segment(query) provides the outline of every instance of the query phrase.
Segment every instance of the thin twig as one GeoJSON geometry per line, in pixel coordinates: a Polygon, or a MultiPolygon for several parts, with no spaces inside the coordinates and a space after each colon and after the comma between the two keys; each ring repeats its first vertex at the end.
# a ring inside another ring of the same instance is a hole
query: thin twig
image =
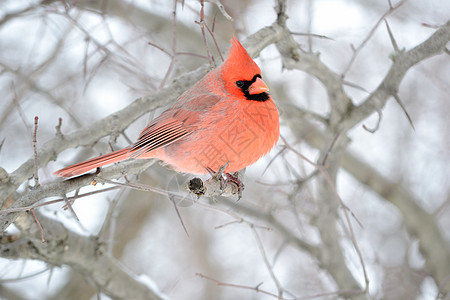
{"type": "Polygon", "coordinates": [[[214,229],[221,229],[230,225],[237,224],[244,222],[244,220],[242,217],[241,219],[225,223],[214,227],[214,229]]]}
{"type": "Polygon", "coordinates": [[[120,188],[120,190],[109,203],[108,211],[104,220],[102,227],[99,231],[98,235],[101,239],[101,237],[107,234],[106,243],[106,253],[109,255],[113,255],[114,243],[114,238],[116,230],[116,221],[118,214],[119,210],[117,209],[121,198],[126,190],[124,188],[120,188]]]}
{"type": "Polygon", "coordinates": [[[206,1],[212,3],[216,4],[219,10],[225,18],[229,21],[233,21],[233,19],[228,13],[225,9],[223,5],[222,4],[219,0],[208,0],[206,1]]]}
{"type": "Polygon", "coordinates": [[[348,80],[343,80],[342,83],[343,84],[350,87],[357,89],[366,93],[369,94],[369,91],[364,88],[363,87],[351,82],[347,81],[348,80]]]}
{"type": "Polygon", "coordinates": [[[156,48],[166,54],[170,57],[171,57],[174,55],[171,53],[167,50],[161,46],[158,45],[150,41],[148,41],[147,44],[151,46],[156,48]]]}
{"type": "Polygon", "coordinates": [[[395,52],[399,52],[400,51],[398,45],[392,32],[389,25],[388,21],[385,19],[384,19],[387,30],[393,47],[395,52]]]}
{"type": "Polygon", "coordinates": [[[336,40],[332,38],[327,36],[318,34],[310,33],[292,32],[291,30],[290,34],[300,36],[312,37],[321,39],[325,39],[334,41],[336,40]]]}
{"type": "Polygon", "coordinates": [[[200,25],[202,34],[203,40],[207,54],[211,68],[212,67],[216,66],[215,65],[214,57],[212,55],[210,51],[207,43],[206,36],[204,28],[205,24],[204,19],[204,0],[200,0],[201,7],[200,12],[200,21],[196,21],[196,23],[200,25]]]}
{"type": "Polygon", "coordinates": [[[222,282],[211,277],[204,275],[201,273],[196,273],[196,276],[198,276],[201,278],[203,278],[213,282],[218,286],[222,286],[238,288],[243,289],[253,290],[260,293],[276,298],[280,300],[289,300],[289,299],[281,297],[277,295],[261,289],[259,287],[263,284],[261,283],[254,287],[241,285],[228,283],[222,282]]]}
{"type": "Polygon", "coordinates": [[[181,215],[181,214],[179,210],[176,202],[174,198],[170,197],[169,198],[173,205],[178,218],[182,226],[184,231],[189,238],[189,234],[181,215]]]}
{"type": "Polygon", "coordinates": [[[177,0],[174,0],[174,4],[172,14],[173,19],[172,22],[172,50],[171,61],[167,70],[160,84],[159,89],[163,88],[173,69],[175,65],[176,52],[176,48],[177,34],[176,36],[177,30],[177,21],[176,14],[177,0]]]}
{"type": "Polygon", "coordinates": [[[49,271],[49,268],[46,268],[42,270],[34,273],[16,278],[4,278],[0,279],[0,284],[13,283],[14,283],[25,280],[32,279],[32,278],[42,274],[49,271]]]}
{"type": "Polygon", "coordinates": [[[311,34],[312,28],[313,18],[315,15],[313,11],[313,2],[312,0],[308,0],[307,2],[306,0],[307,10],[307,28],[308,36],[307,34],[308,45],[308,49],[311,54],[313,50],[313,41],[312,39],[313,35],[311,34]]]}
{"type": "Polygon", "coordinates": [[[58,118],[58,122],[57,126],[55,126],[56,131],[56,135],[60,137],[64,136],[63,135],[61,130],[62,124],[62,118],[60,117],[58,118]]]}
{"type": "Polygon", "coordinates": [[[38,187],[40,184],[39,185],[38,168],[38,163],[37,144],[37,140],[38,120],[38,116],[35,116],[34,123],[33,143],[34,159],[34,183],[35,181],[34,187],[38,187]]]}
{"type": "Polygon", "coordinates": [[[376,112],[378,113],[378,119],[376,125],[373,129],[368,128],[365,124],[362,125],[363,129],[371,133],[375,133],[378,129],[380,125],[382,118],[382,111],[380,109],[376,108],[376,112]]]}
{"type": "Polygon", "coordinates": [[[213,33],[215,29],[216,19],[218,13],[217,11],[214,15],[212,22],[211,29],[211,30],[213,33]]]}
{"type": "Polygon", "coordinates": [[[392,9],[393,6],[391,0],[388,0],[389,7],[392,9]]]}
{"type": "Polygon", "coordinates": [[[184,199],[185,198],[180,195],[178,195],[174,193],[165,191],[165,190],[159,188],[141,184],[137,183],[130,183],[132,182],[123,183],[114,181],[98,176],[96,178],[100,179],[99,180],[99,181],[111,184],[118,186],[131,188],[132,189],[143,191],[150,191],[160,195],[167,196],[169,195],[173,197],[177,197],[179,201],[184,199]]]}
{"type": "Polygon", "coordinates": [[[0,153],[1,151],[1,150],[4,144],[6,138],[2,138],[4,139],[0,142],[0,153]]]}
{"type": "Polygon", "coordinates": [[[208,57],[207,56],[195,53],[187,52],[177,52],[176,55],[181,55],[192,56],[207,60],[208,60],[208,57]]]}
{"type": "Polygon", "coordinates": [[[216,39],[213,31],[208,27],[206,23],[204,23],[204,25],[208,31],[212,38],[217,50],[222,61],[223,63],[224,59],[221,52],[216,39]]]}
{"type": "Polygon", "coordinates": [[[283,289],[279,281],[275,275],[273,270],[273,266],[270,263],[268,259],[261,240],[255,228],[251,227],[253,233],[255,237],[256,242],[262,257],[265,265],[271,277],[277,288],[278,292],[278,298],[283,298],[283,289]]]}
{"type": "Polygon", "coordinates": [[[185,198],[180,195],[178,195],[174,193],[163,190],[159,188],[149,186],[137,183],[133,183],[129,182],[125,183],[116,182],[105,178],[97,177],[98,178],[103,182],[119,186],[127,187],[130,188],[143,191],[149,191],[168,197],[170,201],[174,204],[174,207],[181,224],[188,237],[190,235],[189,234],[176,204],[175,199],[182,200],[185,198]]]}
{"type": "Polygon", "coordinates": [[[282,147],[274,156],[269,162],[261,174],[261,176],[265,174],[265,173],[273,162],[274,162],[277,157],[283,153],[286,149],[285,147],[282,147]]]}
{"type": "Polygon", "coordinates": [[[402,0],[394,6],[393,5],[392,7],[390,3],[390,9],[381,16],[370,31],[367,36],[357,48],[354,48],[354,53],[349,62],[347,66],[342,74],[343,78],[345,75],[349,70],[360,52],[371,38],[383,20],[406,2],[408,0],[402,0]]]}
{"type": "Polygon", "coordinates": [[[12,92],[13,96],[13,101],[14,105],[17,109],[19,115],[23,123],[27,129],[27,131],[31,129],[29,128],[32,127],[28,124],[27,119],[23,110],[19,102],[16,88],[13,80],[10,84],[10,88],[12,92]]]}
{"type": "MultiPolygon", "coordinates": [[[[65,199],[62,198],[34,204],[29,206],[28,206],[16,208],[11,208],[0,210],[0,214],[6,214],[10,213],[26,211],[30,211],[36,208],[53,204],[61,202],[65,202],[65,199]]],[[[120,188],[119,186],[113,186],[115,187],[111,187],[96,191],[90,192],[83,194],[70,197],[66,198],[73,203],[73,200],[104,192],[120,188]]]]}
{"type": "MultiPolygon", "coordinates": [[[[367,291],[369,286],[369,281],[366,269],[364,260],[355,237],[348,212],[348,211],[352,211],[348,208],[339,195],[335,186],[328,173],[325,169],[324,166],[316,164],[304,156],[295,149],[289,145],[284,137],[280,135],[280,137],[283,141],[288,149],[309,163],[317,168],[324,176],[340,204],[343,208],[344,214],[348,228],[350,232],[350,235],[353,245],[358,256],[362,267],[366,286],[365,287],[364,291],[367,291]]],[[[358,219],[356,218],[354,219],[362,226],[358,219]]],[[[355,215],[352,213],[353,217],[355,215]]]]}
{"type": "Polygon", "coordinates": [[[78,222],[80,221],[72,206],[70,201],[69,200],[65,194],[63,197],[64,201],[66,204],[67,209],[69,209],[69,210],[78,222]]]}
{"type": "Polygon", "coordinates": [[[207,61],[208,57],[207,56],[195,53],[187,52],[182,52],[182,51],[174,53],[174,54],[171,53],[166,49],[150,41],[146,43],[151,46],[156,48],[167,55],[171,58],[174,56],[182,55],[198,57],[199,58],[206,59],[207,61]]]}
{"type": "Polygon", "coordinates": [[[232,210],[221,208],[216,206],[212,206],[208,204],[201,203],[200,201],[196,201],[194,205],[210,210],[222,213],[226,215],[230,216],[236,220],[234,221],[228,222],[224,224],[216,226],[215,229],[220,229],[230,225],[244,223],[250,226],[250,227],[257,228],[269,231],[274,230],[271,228],[266,226],[258,225],[255,224],[249,221],[238,215],[232,210]]]}
{"type": "Polygon", "coordinates": [[[339,131],[338,133],[336,133],[334,137],[325,154],[321,163],[322,166],[325,166],[327,159],[332,150],[338,139],[340,135],[339,131]]]}
{"type": "MultiPolygon", "coordinates": [[[[438,293],[436,295],[435,300],[442,299],[446,296],[445,293],[444,289],[447,284],[449,284],[450,280],[450,274],[448,274],[444,281],[441,282],[438,287],[438,293]]],[[[446,297],[445,299],[447,299],[446,297]]]]}
{"type": "Polygon", "coordinates": [[[33,209],[31,210],[30,211],[34,218],[40,230],[41,236],[41,242],[44,243],[45,243],[43,228],[42,227],[33,209]]]}
{"type": "Polygon", "coordinates": [[[401,100],[398,95],[399,94],[393,94],[393,96],[396,101],[400,106],[405,115],[408,120],[408,121],[415,132],[415,127],[411,117],[406,109],[406,108],[401,100]]]}
{"type": "Polygon", "coordinates": [[[343,295],[341,296],[349,295],[347,296],[353,295],[357,295],[362,294],[362,290],[358,290],[354,289],[356,290],[341,290],[330,292],[320,293],[313,295],[303,297],[296,299],[299,300],[308,300],[312,299],[325,297],[332,296],[336,296],[343,295]]]}

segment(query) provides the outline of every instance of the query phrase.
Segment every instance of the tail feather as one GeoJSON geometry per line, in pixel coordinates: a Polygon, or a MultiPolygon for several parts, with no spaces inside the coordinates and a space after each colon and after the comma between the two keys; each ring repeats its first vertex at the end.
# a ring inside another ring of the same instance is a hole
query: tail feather
{"type": "Polygon", "coordinates": [[[129,154],[130,148],[126,148],[121,150],[116,151],[94,158],[72,165],[59,170],[53,173],[54,174],[60,177],[71,177],[83,174],[93,169],[106,165],[125,160],[129,158],[129,154]]]}

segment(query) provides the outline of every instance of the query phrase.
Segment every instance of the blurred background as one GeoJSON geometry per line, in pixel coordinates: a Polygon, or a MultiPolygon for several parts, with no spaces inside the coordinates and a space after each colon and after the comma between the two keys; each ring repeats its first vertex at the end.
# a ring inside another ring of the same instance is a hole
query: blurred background
{"type": "MultiPolygon", "coordinates": [[[[284,69],[280,53],[272,43],[263,49],[256,61],[280,111],[281,133],[289,145],[280,140],[270,154],[246,170],[244,197],[238,202],[233,199],[203,199],[179,203],[178,209],[188,234],[184,230],[173,204],[167,197],[150,192],[119,189],[79,199],[72,205],[79,221],[59,203],[39,208],[39,212],[81,235],[98,237],[106,254],[112,256],[131,274],[151,278],[162,293],[173,299],[332,299],[338,298],[405,299],[437,299],[450,290],[449,242],[450,238],[450,101],[450,52],[428,58],[411,68],[401,82],[398,94],[413,122],[414,130],[400,105],[391,97],[381,111],[381,122],[376,109],[367,119],[342,134],[349,142],[338,149],[339,157],[328,161],[335,173],[330,177],[347,208],[343,208],[333,193],[323,191],[331,186],[320,172],[292,151],[291,147],[315,162],[320,162],[335,136],[327,124],[332,102],[324,84],[307,72],[284,69]],[[351,238],[357,241],[369,282],[367,292],[363,268],[351,238]],[[343,210],[350,213],[351,232],[343,210]],[[421,245],[427,245],[436,251],[429,251],[421,245]],[[362,126],[376,130],[372,134],[362,126]]],[[[209,63],[200,25],[200,1],[132,0],[62,1],[2,0],[0,6],[0,167],[10,174],[33,156],[33,125],[35,116],[39,117],[37,148],[55,137],[58,118],[62,118],[62,132],[67,133],[83,128],[127,106],[140,97],[157,93],[179,76],[209,63]]],[[[345,78],[344,90],[354,105],[362,104],[381,83],[392,64],[394,50],[384,21],[371,31],[384,14],[400,51],[409,50],[421,43],[448,21],[450,6],[448,1],[313,0],[297,1],[287,1],[287,25],[303,54],[316,53],[327,68],[345,78]],[[365,41],[356,57],[355,50],[365,41]]],[[[0,260],[0,297],[10,299],[108,299],[101,289],[74,268],[64,265],[56,266],[36,257],[14,259],[4,254],[0,260]]],[[[205,22],[212,29],[221,52],[226,54],[232,34],[242,40],[277,20],[276,0],[221,0],[226,13],[221,12],[215,1],[204,2],[205,22]]],[[[140,118],[120,134],[114,132],[90,146],[67,149],[39,170],[40,184],[45,185],[59,180],[51,173],[65,166],[104,153],[127,146],[154,116],[158,115],[165,106],[140,118]]],[[[155,164],[133,181],[166,190],[183,190],[184,181],[192,177],[179,175],[159,164],[155,164]]],[[[208,47],[218,65],[221,61],[213,39],[207,34],[208,47]]],[[[27,235],[12,224],[5,233],[23,238],[27,235]]],[[[104,189],[109,185],[82,187],[82,193],[104,189]]],[[[25,194],[32,179],[19,185],[18,195],[25,194]]]]}

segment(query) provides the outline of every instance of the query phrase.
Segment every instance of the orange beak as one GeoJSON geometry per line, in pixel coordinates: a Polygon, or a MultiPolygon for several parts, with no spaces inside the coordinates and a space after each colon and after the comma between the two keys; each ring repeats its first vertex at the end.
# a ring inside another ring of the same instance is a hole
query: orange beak
{"type": "Polygon", "coordinates": [[[269,89],[265,83],[262,79],[258,77],[254,83],[252,83],[248,89],[249,94],[252,95],[258,94],[269,91],[269,89]]]}

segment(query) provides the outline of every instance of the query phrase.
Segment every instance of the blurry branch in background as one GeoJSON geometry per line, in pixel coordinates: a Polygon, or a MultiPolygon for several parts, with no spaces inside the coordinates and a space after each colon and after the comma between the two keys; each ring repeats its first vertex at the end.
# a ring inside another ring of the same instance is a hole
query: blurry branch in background
{"type": "Polygon", "coordinates": [[[403,0],[398,2],[395,6],[390,5],[390,9],[382,15],[370,31],[366,38],[364,39],[358,47],[354,48],[353,44],[352,46],[352,50],[353,48],[354,53],[349,62],[347,66],[342,73],[343,79],[352,66],[355,60],[359,54],[361,50],[365,47],[367,43],[373,36],[373,35],[381,23],[391,14],[406,2],[408,0],[403,0]]]}
{"type": "MultiPolygon", "coordinates": [[[[24,228],[20,229],[29,233],[29,237],[25,237],[14,243],[0,244],[0,251],[3,257],[11,259],[29,258],[43,261],[55,266],[68,265],[82,274],[86,279],[91,280],[100,291],[115,299],[163,299],[163,295],[160,292],[132,277],[129,272],[125,271],[119,263],[111,257],[105,254],[105,250],[99,241],[94,237],[80,235],[67,229],[63,224],[53,219],[51,219],[37,212],[38,217],[45,231],[47,242],[43,243],[35,236],[40,235],[34,229],[34,227],[24,228]]],[[[31,224],[33,221],[26,221],[21,224],[27,223],[31,224]]]]}
{"type": "MultiPolygon", "coordinates": [[[[407,71],[413,66],[419,62],[434,55],[442,54],[450,38],[450,20],[424,42],[410,50],[403,53],[396,53],[390,70],[380,85],[360,106],[354,107],[345,93],[342,84],[342,77],[332,71],[322,63],[317,55],[304,52],[300,59],[294,50],[297,46],[291,36],[286,32],[283,39],[277,42],[277,47],[282,56],[283,66],[289,69],[295,69],[302,70],[312,75],[321,81],[327,89],[330,99],[331,111],[329,119],[329,128],[331,135],[337,134],[342,135],[350,129],[373,113],[381,110],[390,96],[396,95],[399,86],[407,71]]],[[[447,282],[450,271],[450,253],[446,243],[434,219],[429,217],[427,213],[413,201],[408,205],[411,193],[399,188],[399,197],[390,196],[386,199],[394,201],[405,218],[409,232],[420,239],[421,251],[427,261],[427,268],[439,285],[447,282]],[[423,226],[422,222],[427,222],[428,226],[423,226]],[[438,264],[443,261],[448,264],[438,264]],[[439,244],[438,250],[434,247],[439,244]]],[[[339,242],[335,234],[329,234],[336,230],[336,221],[334,213],[329,214],[319,213],[321,222],[317,223],[322,236],[322,240],[326,246],[322,248],[334,252],[334,264],[341,252],[339,242]]],[[[345,288],[349,284],[356,287],[351,275],[341,276],[346,273],[346,266],[341,256],[341,267],[333,276],[341,288],[345,288]],[[338,282],[340,277],[343,282],[338,282]]],[[[384,196],[383,191],[392,191],[392,185],[374,170],[372,175],[378,179],[371,183],[384,183],[382,187],[375,188],[376,192],[384,196]]],[[[285,4],[280,0],[277,10],[278,14],[278,25],[284,26],[285,22],[284,14],[285,4]]],[[[321,209],[330,204],[331,210],[323,210],[335,212],[336,208],[330,201],[325,201],[321,209]]],[[[450,293],[450,284],[443,284],[443,294],[450,293]]],[[[314,126],[296,126],[292,131],[298,133],[299,128],[307,128],[311,130],[314,126]]],[[[342,158],[345,152],[336,150],[332,155],[342,158]]],[[[338,163],[332,161],[331,165],[335,173],[339,167],[338,163]]],[[[310,131],[307,136],[321,137],[319,132],[312,135],[310,131]]],[[[360,178],[363,183],[372,182],[364,177],[360,178]]],[[[327,187],[323,183],[319,191],[326,191],[327,187]]],[[[324,200],[333,195],[323,193],[324,200]]],[[[326,149],[323,145],[314,145],[319,149],[326,149]]],[[[347,142],[343,140],[340,145],[344,147],[347,142]]],[[[332,269],[326,268],[332,273],[332,269]]]]}
{"type": "Polygon", "coordinates": [[[200,276],[199,277],[213,282],[218,286],[228,287],[235,288],[253,290],[257,293],[259,293],[267,295],[280,300],[290,300],[294,298],[286,298],[279,294],[277,295],[260,288],[263,284],[262,282],[257,285],[254,287],[250,286],[246,286],[238,284],[228,283],[222,282],[209,276],[205,275],[201,273],[196,273],[196,276],[200,276]]]}
{"type": "MultiPolygon", "coordinates": [[[[110,17],[117,17],[127,23],[132,24],[150,33],[156,32],[163,37],[172,37],[174,32],[173,23],[171,20],[158,14],[152,12],[141,8],[136,3],[120,0],[97,1],[85,0],[79,0],[73,3],[75,8],[84,10],[87,12],[94,12],[101,16],[106,15],[110,17]]],[[[177,22],[176,29],[178,44],[181,38],[183,45],[183,49],[191,50],[196,49],[200,40],[200,36],[198,32],[195,28],[188,26],[182,22],[177,22]]],[[[172,41],[172,39],[163,39],[164,43],[168,40],[172,41]]],[[[51,2],[60,2],[58,1],[48,1],[51,2]]],[[[185,1],[176,1],[182,3],[185,1]]]]}
{"type": "Polygon", "coordinates": [[[31,12],[37,9],[41,5],[42,5],[44,1],[40,1],[42,2],[38,2],[22,9],[17,10],[13,12],[11,12],[4,14],[2,19],[0,19],[0,26],[2,26],[6,25],[9,21],[14,20],[23,16],[30,12],[31,12]]]}
{"type": "Polygon", "coordinates": [[[383,108],[390,96],[396,95],[399,89],[400,84],[409,69],[420,62],[425,60],[433,56],[443,54],[446,45],[450,39],[450,20],[437,30],[426,40],[410,50],[394,54],[392,66],[378,87],[364,100],[362,104],[351,109],[345,119],[340,123],[340,129],[347,130],[355,126],[374,112],[383,108]]]}
{"type": "MultiPolygon", "coordinates": [[[[399,183],[392,182],[375,169],[362,161],[346,149],[342,156],[342,160],[341,167],[356,179],[383,198],[396,206],[405,221],[409,234],[418,239],[421,251],[426,260],[427,269],[439,282],[444,282],[449,273],[450,259],[450,252],[447,245],[447,242],[442,234],[436,221],[431,215],[418,205],[419,201],[414,195],[399,183]]],[[[324,147],[327,141],[327,134],[319,130],[306,120],[302,118],[298,118],[299,110],[291,109],[284,116],[290,125],[304,141],[313,147],[320,149],[324,147]]]]}
{"type": "Polygon", "coordinates": [[[22,294],[13,289],[6,287],[8,286],[2,285],[0,283],[0,294],[6,299],[22,300],[26,300],[26,298],[21,295],[22,294]]]}
{"type": "Polygon", "coordinates": [[[238,284],[228,283],[220,281],[209,276],[207,276],[201,273],[197,273],[196,275],[207,280],[214,282],[218,286],[228,287],[242,289],[246,289],[253,290],[257,293],[265,294],[273,297],[279,300],[291,300],[298,299],[303,300],[312,299],[330,296],[336,297],[337,296],[349,296],[354,295],[360,293],[358,290],[354,291],[338,291],[325,293],[321,293],[300,298],[282,297],[266,291],[260,288],[264,283],[260,283],[254,287],[250,286],[246,286],[238,284]]]}
{"type": "Polygon", "coordinates": [[[218,8],[221,14],[229,21],[233,21],[233,18],[229,15],[224,6],[219,0],[204,0],[207,2],[214,3],[218,8]]]}
{"type": "Polygon", "coordinates": [[[332,71],[319,59],[318,55],[310,53],[299,53],[298,46],[286,25],[286,3],[278,0],[277,13],[277,24],[283,33],[283,38],[276,43],[277,48],[281,55],[283,66],[289,69],[296,69],[303,70],[319,79],[324,85],[327,90],[331,111],[327,124],[330,132],[333,137],[332,142],[334,148],[331,153],[330,147],[320,148],[322,161],[328,160],[325,177],[319,177],[318,201],[320,201],[318,216],[314,224],[320,233],[320,237],[323,247],[318,248],[316,258],[321,262],[320,266],[327,270],[341,290],[360,290],[361,294],[354,295],[354,299],[363,298],[369,287],[369,280],[366,273],[365,264],[358,246],[346,208],[342,201],[346,224],[350,233],[350,238],[357,253],[361,264],[365,285],[362,289],[351,273],[346,263],[341,248],[340,239],[337,229],[339,203],[336,199],[336,173],[339,168],[338,157],[347,142],[342,138],[335,140],[344,133],[335,129],[350,105],[351,101],[344,91],[340,76],[332,71]]]}
{"type": "MultiPolygon", "coordinates": [[[[60,107],[70,116],[72,120],[79,128],[82,124],[66,105],[66,103],[54,96],[48,88],[40,85],[37,81],[36,77],[33,77],[33,74],[25,73],[20,70],[15,70],[12,68],[5,62],[0,61],[0,67],[3,71],[11,74],[17,78],[21,82],[21,86],[16,86],[18,91],[18,96],[21,97],[21,90],[26,91],[32,91],[42,95],[44,97],[49,101],[60,107]]],[[[19,99],[15,98],[11,103],[11,105],[4,111],[0,117],[0,126],[4,124],[8,115],[19,103],[19,99]]],[[[56,56],[52,56],[52,61],[56,56]]]]}

